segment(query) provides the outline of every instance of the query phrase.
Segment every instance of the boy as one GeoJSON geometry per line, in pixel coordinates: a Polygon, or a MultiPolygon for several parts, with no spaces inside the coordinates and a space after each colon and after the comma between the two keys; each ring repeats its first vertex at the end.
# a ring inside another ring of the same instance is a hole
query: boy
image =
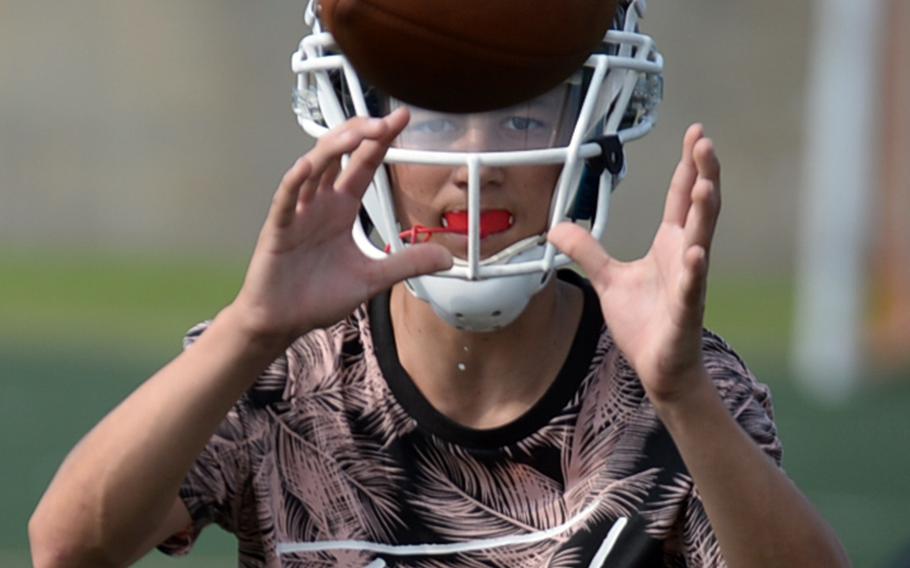
{"type": "Polygon", "coordinates": [[[36,566],[124,565],[156,546],[170,553],[185,552],[205,524],[215,521],[238,536],[241,566],[837,566],[848,565],[836,537],[773,462],[781,457],[767,392],[720,339],[702,329],[708,255],[719,208],[719,164],[712,144],[697,124],[688,130],[653,246],[644,258],[627,264],[612,259],[600,245],[610,193],[624,172],[621,145],[649,131],[659,91],[660,58],[650,41],[636,32],[644,3],[623,2],[603,50],[563,86],[518,106],[469,116],[430,112],[363,89],[347,69],[322,66],[332,41],[317,25],[296,56],[299,121],[319,141],[282,178],[238,297],[211,322],[191,330],[188,349],[139,388],[82,440],[67,459],[33,515],[30,530],[36,566]],[[574,259],[591,281],[558,268],[574,259]]]}

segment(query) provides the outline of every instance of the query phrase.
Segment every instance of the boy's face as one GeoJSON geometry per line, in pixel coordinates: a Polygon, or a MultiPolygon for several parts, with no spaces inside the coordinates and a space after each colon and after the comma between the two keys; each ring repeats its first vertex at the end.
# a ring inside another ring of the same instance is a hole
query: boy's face
{"type": "MultiPolygon", "coordinates": [[[[475,114],[449,114],[409,107],[411,118],[408,125],[395,141],[394,146],[405,149],[462,153],[503,152],[544,149],[565,146],[570,139],[578,108],[578,86],[565,84],[527,102],[504,109],[475,114]]],[[[487,258],[519,240],[546,232],[550,202],[563,165],[486,166],[480,169],[481,233],[481,258],[487,258]]],[[[418,224],[425,227],[461,226],[465,226],[468,197],[468,167],[399,164],[391,167],[397,215],[404,231],[418,224]]],[[[468,236],[463,234],[440,233],[433,235],[432,240],[444,245],[458,258],[467,258],[468,236]]]]}
{"type": "MultiPolygon", "coordinates": [[[[509,222],[504,225],[495,222],[496,231],[481,238],[481,258],[486,258],[527,237],[543,234],[546,230],[551,199],[562,165],[531,166],[483,167],[480,172],[481,227],[489,226],[489,217],[508,218],[509,222]]],[[[454,167],[398,164],[391,168],[397,214],[403,230],[419,225],[426,227],[441,227],[446,225],[446,214],[458,216],[466,214],[468,198],[468,167],[454,167]]],[[[440,233],[432,235],[432,241],[444,245],[455,257],[467,259],[468,236],[464,234],[440,233]]]]}

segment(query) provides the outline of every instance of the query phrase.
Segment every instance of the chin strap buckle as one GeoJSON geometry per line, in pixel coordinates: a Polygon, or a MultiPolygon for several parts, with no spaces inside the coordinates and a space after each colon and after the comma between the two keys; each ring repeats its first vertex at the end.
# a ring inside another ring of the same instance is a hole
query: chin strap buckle
{"type": "Polygon", "coordinates": [[[587,162],[595,171],[598,175],[605,170],[616,176],[622,172],[624,164],[624,151],[622,143],[618,135],[615,134],[596,138],[590,141],[598,144],[601,149],[601,154],[588,159],[587,162]]]}

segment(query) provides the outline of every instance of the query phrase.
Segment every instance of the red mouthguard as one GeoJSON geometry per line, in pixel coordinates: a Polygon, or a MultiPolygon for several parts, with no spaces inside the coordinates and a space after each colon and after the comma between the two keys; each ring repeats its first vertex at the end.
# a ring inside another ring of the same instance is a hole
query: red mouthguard
{"type": "MultiPolygon", "coordinates": [[[[483,238],[487,236],[507,230],[511,225],[512,214],[506,210],[487,210],[481,212],[480,219],[480,237],[483,238]]],[[[468,211],[451,211],[444,214],[447,224],[447,231],[460,234],[468,234],[468,211]]]]}
{"type": "MultiPolygon", "coordinates": [[[[427,227],[420,225],[416,225],[409,229],[400,233],[400,237],[404,242],[412,244],[427,242],[434,233],[467,234],[469,224],[467,211],[452,211],[444,214],[447,227],[427,227]]],[[[487,210],[481,212],[480,221],[480,238],[507,230],[512,225],[512,214],[506,210],[487,210]]],[[[391,246],[387,245],[385,249],[386,254],[391,252],[391,246]]]]}

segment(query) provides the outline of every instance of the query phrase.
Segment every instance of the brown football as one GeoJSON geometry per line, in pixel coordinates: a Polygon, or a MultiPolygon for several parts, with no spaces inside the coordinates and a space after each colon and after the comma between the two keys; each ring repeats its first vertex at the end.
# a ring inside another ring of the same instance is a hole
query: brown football
{"type": "Polygon", "coordinates": [[[320,0],[320,17],[363,80],[386,94],[420,107],[447,112],[476,112],[509,106],[539,95],[560,83],[581,66],[603,37],[614,16],[617,0],[320,0]]]}

